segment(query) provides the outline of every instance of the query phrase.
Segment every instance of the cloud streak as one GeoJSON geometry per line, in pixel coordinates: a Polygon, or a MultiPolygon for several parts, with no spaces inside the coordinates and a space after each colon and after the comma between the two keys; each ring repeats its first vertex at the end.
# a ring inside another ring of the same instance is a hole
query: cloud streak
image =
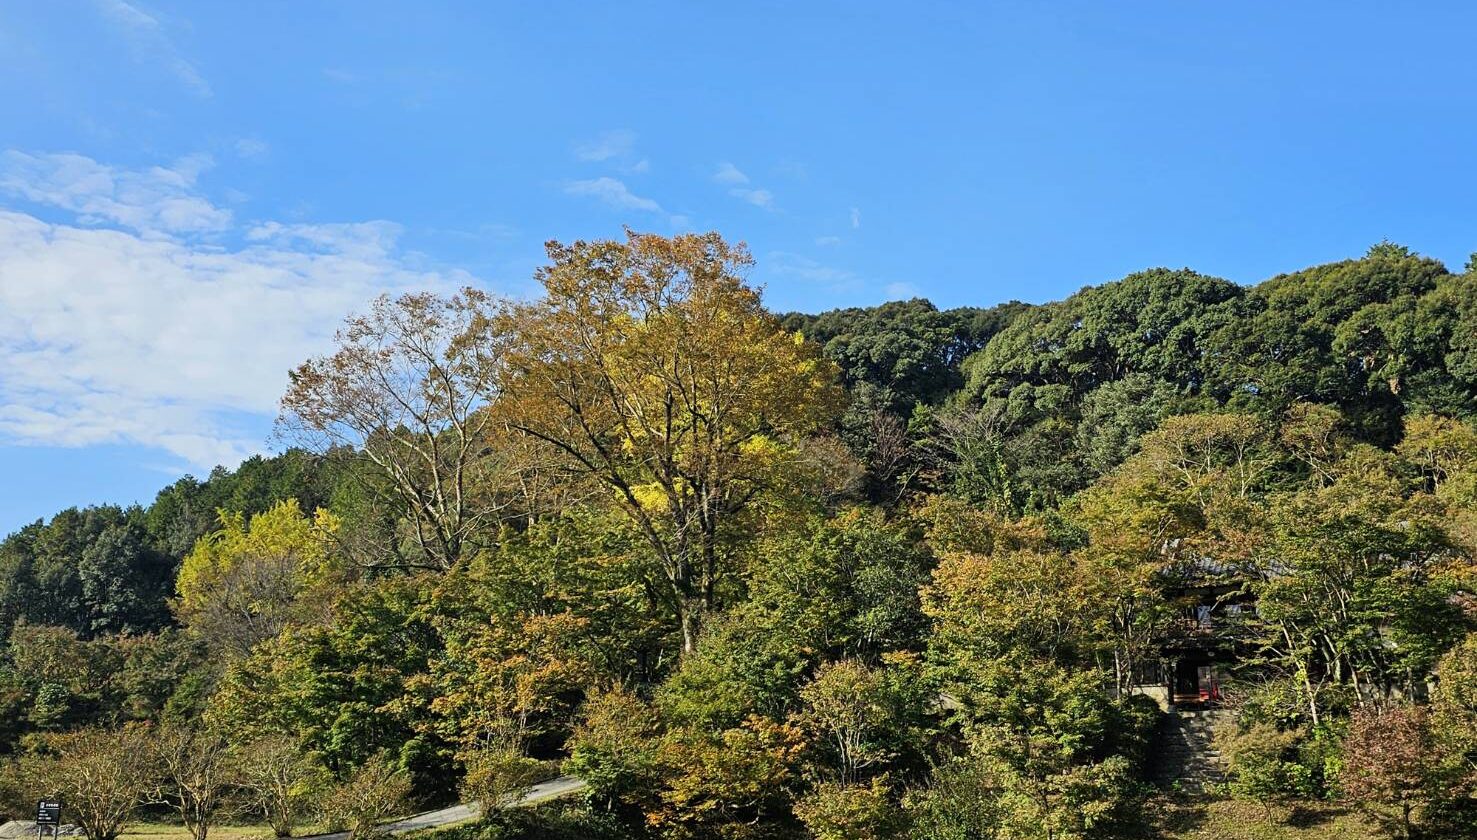
{"type": "Polygon", "coordinates": [[[621,129],[602,132],[593,139],[575,145],[574,152],[576,159],[586,162],[600,162],[618,158],[630,157],[633,153],[637,136],[633,131],[621,129]]]}
{"type": "Polygon", "coordinates": [[[608,176],[592,179],[571,181],[565,185],[564,192],[569,195],[592,198],[615,209],[631,209],[649,212],[662,212],[660,204],[654,200],[633,194],[622,181],[608,176]]]}
{"type": "Polygon", "coordinates": [[[813,259],[797,253],[782,251],[771,251],[759,267],[769,275],[789,281],[815,285],[833,292],[853,291],[861,287],[861,282],[854,272],[821,263],[813,259]]]}
{"type": "Polygon", "coordinates": [[[750,204],[768,210],[774,209],[774,196],[768,189],[750,186],[751,180],[749,176],[730,162],[724,161],[719,163],[712,177],[712,181],[729,187],[729,194],[750,204]]]}
{"type": "Polygon", "coordinates": [[[270,150],[269,144],[258,138],[249,137],[239,139],[235,144],[235,149],[238,156],[244,159],[257,159],[266,156],[270,150]]]}
{"type": "Polygon", "coordinates": [[[730,191],[730,194],[756,206],[766,209],[771,209],[773,205],[773,196],[768,190],[759,189],[736,188],[730,191]]]}
{"type": "Polygon", "coordinates": [[[713,176],[713,180],[720,184],[741,185],[749,183],[748,176],[731,163],[726,161],[720,163],[713,176]]]}
{"type": "Polygon", "coordinates": [[[160,62],[184,85],[199,96],[208,97],[214,95],[211,87],[193,64],[183,58],[165,31],[159,20],[123,0],[94,0],[101,15],[112,24],[128,42],[136,60],[160,62]]]}

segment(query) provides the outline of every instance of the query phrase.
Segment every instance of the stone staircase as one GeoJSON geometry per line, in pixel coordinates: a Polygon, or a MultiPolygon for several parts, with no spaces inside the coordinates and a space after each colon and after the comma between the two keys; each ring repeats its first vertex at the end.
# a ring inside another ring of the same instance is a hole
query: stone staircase
{"type": "Polygon", "coordinates": [[[1203,793],[1208,785],[1223,782],[1224,772],[1219,753],[1214,744],[1214,734],[1220,727],[1232,725],[1234,713],[1223,709],[1200,709],[1172,708],[1160,723],[1154,742],[1154,773],[1156,782],[1162,787],[1192,794],[1203,793]]]}

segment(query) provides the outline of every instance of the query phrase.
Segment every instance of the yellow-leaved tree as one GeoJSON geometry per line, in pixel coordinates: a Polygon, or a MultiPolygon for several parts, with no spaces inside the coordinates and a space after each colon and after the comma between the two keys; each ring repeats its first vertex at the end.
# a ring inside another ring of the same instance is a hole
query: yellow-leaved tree
{"type": "Polygon", "coordinates": [[[221,529],[200,539],[183,562],[177,579],[175,608],[182,622],[200,634],[214,650],[233,656],[244,656],[259,642],[277,636],[290,622],[307,618],[309,609],[300,596],[306,588],[330,580],[332,539],[339,526],[338,518],[323,509],[311,517],[306,516],[295,499],[288,499],[247,520],[241,513],[220,512],[221,529]]]}
{"type": "Polygon", "coordinates": [[[804,458],[796,444],[834,420],[842,400],[834,366],[800,336],[786,331],[740,274],[753,262],[744,246],[727,244],[717,233],[666,237],[628,232],[626,240],[547,244],[551,264],[537,272],[545,293],[537,302],[511,305],[486,325],[489,341],[505,347],[500,361],[506,370],[496,408],[508,426],[542,442],[561,455],[567,467],[605,486],[651,547],[655,561],[651,580],[680,623],[684,652],[694,650],[704,614],[713,604],[716,586],[730,567],[742,512],[804,458]]]}

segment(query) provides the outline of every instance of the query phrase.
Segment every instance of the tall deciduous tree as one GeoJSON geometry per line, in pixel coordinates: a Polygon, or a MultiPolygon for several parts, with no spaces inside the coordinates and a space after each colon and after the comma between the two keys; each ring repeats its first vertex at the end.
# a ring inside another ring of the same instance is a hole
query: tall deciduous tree
{"type": "Polygon", "coordinates": [[[1360,703],[1368,692],[1419,686],[1439,655],[1459,639],[1466,625],[1445,568],[1459,560],[1445,527],[1445,511],[1435,498],[1423,493],[1410,494],[1397,462],[1382,454],[1362,447],[1336,465],[1337,479],[1325,487],[1274,495],[1258,513],[1264,533],[1252,544],[1251,591],[1258,597],[1255,619],[1259,645],[1268,662],[1302,684],[1311,722],[1317,724],[1323,713],[1320,696],[1324,683],[1350,686],[1360,703]]]}
{"type": "Polygon", "coordinates": [[[648,541],[656,559],[657,577],[681,625],[684,651],[694,650],[703,614],[712,606],[718,581],[729,569],[735,524],[773,474],[795,458],[790,443],[831,421],[840,407],[834,367],[798,335],[785,332],[739,275],[752,262],[748,252],[714,234],[664,237],[629,232],[627,240],[548,244],[551,265],[537,272],[546,294],[534,303],[512,307],[486,331],[486,344],[510,337],[500,409],[509,425],[561,452],[569,467],[604,484],[648,541]]]}
{"type": "Polygon", "coordinates": [[[281,428],[319,452],[339,448],[356,453],[365,486],[408,523],[410,550],[395,538],[381,548],[401,566],[446,569],[462,557],[468,543],[499,515],[504,497],[487,490],[500,464],[489,445],[490,417],[483,409],[495,386],[502,341],[489,334],[472,343],[464,340],[468,328],[492,304],[484,294],[470,290],[446,299],[430,293],[378,298],[366,315],[351,317],[335,337],[339,348],[330,355],[309,360],[291,373],[291,386],[282,401],[281,428]]]}
{"type": "Polygon", "coordinates": [[[799,691],[807,707],[799,717],[801,724],[815,731],[834,752],[840,781],[844,786],[857,782],[862,771],[891,757],[891,752],[881,735],[896,714],[894,693],[885,673],[856,660],[843,660],[821,666],[814,680],[799,691]]]}

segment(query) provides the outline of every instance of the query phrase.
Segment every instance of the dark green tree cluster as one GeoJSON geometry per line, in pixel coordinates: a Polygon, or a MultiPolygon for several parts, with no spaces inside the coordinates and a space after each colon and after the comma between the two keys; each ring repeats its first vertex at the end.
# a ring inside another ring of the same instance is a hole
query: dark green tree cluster
{"type": "Polygon", "coordinates": [[[156,718],[173,701],[182,715],[197,708],[210,677],[200,640],[182,632],[171,607],[181,563],[197,541],[220,528],[222,510],[255,515],[288,498],[302,498],[324,507],[334,492],[333,468],[326,460],[297,449],[275,456],[250,458],[233,471],[217,468],[205,482],[187,476],[161,491],[151,506],[72,508],[18,530],[0,542],[0,639],[6,643],[0,662],[0,692],[6,699],[5,727],[0,730],[0,750],[10,750],[25,733],[156,718]]]}
{"type": "Polygon", "coordinates": [[[914,299],[867,308],[840,309],[813,316],[794,313],[784,316],[782,324],[822,346],[825,356],[837,364],[850,398],[839,425],[839,434],[867,468],[868,497],[884,502],[897,500],[916,480],[924,464],[908,446],[908,427],[917,410],[941,406],[956,395],[964,382],[963,365],[1027,306],[1016,301],[987,308],[965,307],[941,311],[926,299],[914,299]]]}
{"type": "Polygon", "coordinates": [[[1169,415],[1223,406],[1272,418],[1299,401],[1337,406],[1359,439],[1387,447],[1398,438],[1405,414],[1428,412],[1469,419],[1476,410],[1470,338],[1477,326],[1472,274],[1451,274],[1438,262],[1383,242],[1362,258],[1281,275],[1249,289],[1187,270],[1150,270],[1023,312],[965,365],[966,381],[957,403],[968,419],[943,424],[946,450],[982,478],[969,481],[968,493],[1009,510],[1051,508],[1133,454],[1137,439],[1169,415]]]}

